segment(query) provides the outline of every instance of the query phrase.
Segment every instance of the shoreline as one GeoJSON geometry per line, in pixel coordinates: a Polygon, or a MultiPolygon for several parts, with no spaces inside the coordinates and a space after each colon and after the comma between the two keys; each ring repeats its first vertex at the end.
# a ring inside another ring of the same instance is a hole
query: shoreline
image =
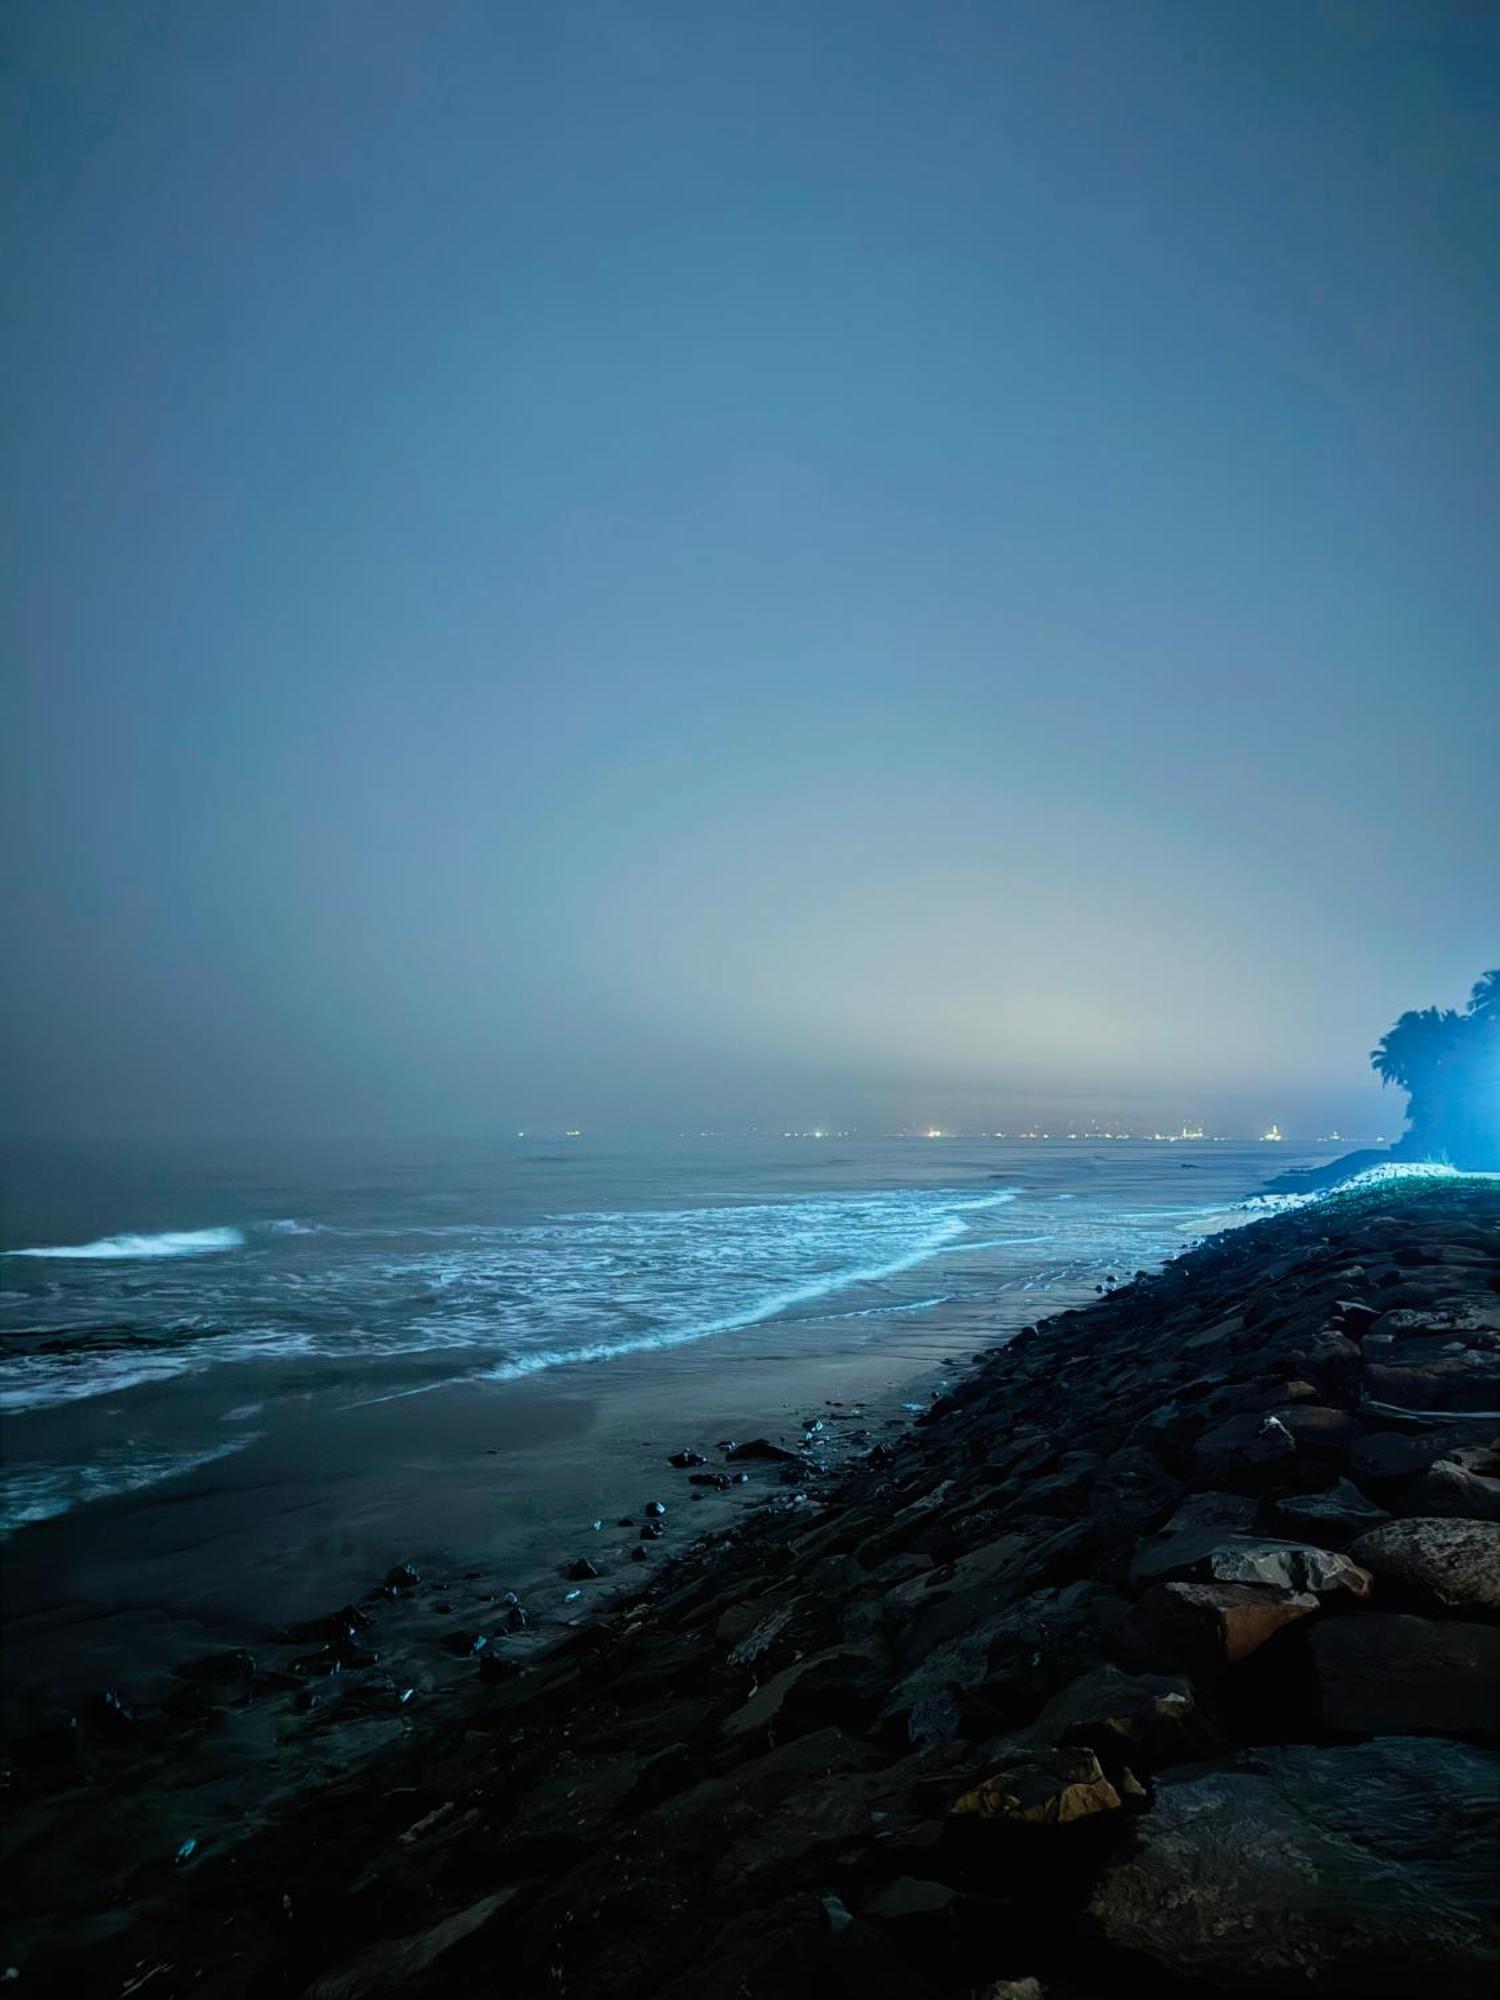
{"type": "MultiPolygon", "coordinates": [[[[13,1855],[13,1892],[41,1927],[21,1969],[103,1993],[126,1962],[161,1960],[153,1994],[229,1992],[184,1971],[192,1939],[228,1928],[257,1993],[463,1991],[481,1959],[501,1950],[521,1993],[545,1992],[568,1908],[567,1992],[656,1995],[742,1977],[758,1995],[835,1990],[851,1964],[918,1947],[903,1993],[962,1991],[957,1968],[1078,1991],[1074,1948],[976,1879],[977,1860],[1020,1872],[1056,1924],[1074,1925],[1110,1976],[1144,1960],[1158,1977],[1275,1992],[1275,1912],[1240,1869],[1242,1966],[1232,1976],[1208,1942],[1153,1933],[1140,1903],[1189,1785],[1239,1786],[1243,1810],[1281,1811],[1295,1846],[1299,1796],[1333,1757],[1347,1788],[1472,1787],[1495,1727],[1483,1697],[1500,1608],[1494,1420],[1500,1364],[1500,1188],[1449,1181],[1336,1197],[1240,1228],[978,1360],[962,1385],[845,1475],[820,1506],[789,1500],[697,1541],[648,1586],[542,1653],[525,1633],[501,1637],[432,1712],[233,1848],[127,1867],[93,1915],[62,1888],[66,1853],[13,1855]],[[1472,1547],[1457,1606],[1365,1544],[1401,1531],[1414,1493],[1472,1547]],[[313,1913],[292,1933],[269,1926],[258,1899],[327,1842],[330,1812],[346,1829],[313,1913]],[[1329,1651],[1388,1643],[1391,1624],[1427,1658],[1336,1674],[1329,1651]],[[630,1921],[611,1925],[625,1841],[656,1861],[630,1870],[630,1921]],[[800,1939],[796,1963],[759,1957],[769,1927],[800,1939]],[[734,1896],[711,1864],[739,1826],[734,1896]],[[922,1969],[938,1939],[956,1971],[946,1987],[922,1969]],[[1001,1964],[978,1941],[998,1925],[1012,1938],[1001,1964]]],[[[1436,1938],[1407,1909],[1393,1931],[1355,1892],[1299,1917],[1328,1991],[1400,1949],[1439,1954],[1454,1993],[1477,1991],[1499,1962],[1478,1875],[1442,1888],[1465,1917],[1436,1938]]],[[[1416,1883],[1437,1864],[1420,1851],[1401,1861],[1416,1883]]],[[[1234,1873],[1232,1849],[1188,1858],[1234,1873]]]]}
{"type": "MultiPolygon", "coordinates": [[[[47,1457],[102,1450],[140,1430],[189,1461],[180,1474],[18,1525],[3,1549],[7,1575],[5,1727],[14,1729],[25,1712],[113,1688],[131,1704],[160,1698],[163,1679],[184,1656],[216,1646],[264,1647],[279,1627],[313,1618],[407,1557],[436,1573],[483,1571],[552,1619],[561,1613],[560,1564],[594,1548],[588,1523],[602,1516],[612,1545],[615,1519],[653,1492],[671,1450],[712,1448],[718,1436],[790,1431],[815,1414],[842,1428],[850,1406],[867,1405],[883,1426],[908,1418],[970,1354],[1056,1306],[1092,1296],[1108,1265],[1121,1273],[1173,1254],[1226,1213],[1194,1202],[1180,1222],[1147,1209],[1103,1230],[1118,1239],[1107,1246],[1083,1231],[1087,1266],[1025,1249],[1023,1266],[1004,1242],[936,1249],[921,1270],[939,1297],[910,1303],[858,1286],[827,1325],[773,1317],[734,1333],[539,1371],[518,1381],[434,1380],[430,1356],[380,1361],[363,1380],[329,1358],[283,1368],[269,1361],[191,1375],[108,1405],[71,1402],[12,1419],[47,1457]]],[[[744,1504],[711,1492],[691,1495],[691,1526],[718,1526],[744,1504]]],[[[676,1544],[688,1510],[674,1506],[667,1543],[676,1544]]],[[[1042,1179],[1032,1205],[1070,1189],[1042,1179]]],[[[13,1455],[26,1450],[20,1429],[8,1429],[13,1455]]],[[[1080,1215],[1070,1200],[1051,1215],[1080,1215]]]]}

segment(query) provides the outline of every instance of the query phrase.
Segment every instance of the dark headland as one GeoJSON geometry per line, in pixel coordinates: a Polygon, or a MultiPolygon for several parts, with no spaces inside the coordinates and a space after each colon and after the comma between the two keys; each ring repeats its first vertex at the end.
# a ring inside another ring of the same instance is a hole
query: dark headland
{"type": "MultiPolygon", "coordinates": [[[[785,1439],[787,1487],[730,1533],[704,1539],[558,1645],[539,1652],[500,1615],[468,1679],[419,1720],[290,1803],[261,1799],[236,1838],[166,1846],[142,1742],[211,1742],[244,1706],[308,1704],[296,1675],[231,1658],[184,1677],[174,1714],[92,1715],[14,1748],[20,1811],[8,1866],[19,1992],[167,1996],[568,1995],[629,2000],[815,1996],[1080,2000],[1108,1992],[1488,1995],[1500,1973],[1500,1759],[1500,1183],[1463,1177],[1350,1191],[1236,1230],[991,1352],[904,1435],[820,1474],[818,1436],[785,1439]]],[[[397,1702],[377,1658],[396,1603],[378,1597],[327,1621],[343,1705],[397,1702]]]]}

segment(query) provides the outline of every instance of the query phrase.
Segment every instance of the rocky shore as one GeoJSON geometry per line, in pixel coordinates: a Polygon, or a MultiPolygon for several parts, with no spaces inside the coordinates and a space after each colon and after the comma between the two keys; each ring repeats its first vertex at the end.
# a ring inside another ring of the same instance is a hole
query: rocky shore
{"type": "Polygon", "coordinates": [[[782,1440],[686,1441],[611,1559],[623,1590],[599,1618],[547,1646],[496,1596],[452,1685],[422,1722],[389,1734],[404,1691],[382,1656],[388,1624],[447,1585],[397,1569],[376,1594],[307,1631],[279,1689],[244,1655],[195,1663],[161,1718],[94,1712],[17,1746],[13,1780],[27,1807],[9,1864],[19,1989],[127,1996],[573,1995],[628,2000],[777,2000],[805,1995],[1078,2000],[1111,1992],[1487,1995],[1500,1975],[1500,1183],[1458,1180],[1344,1193],[1229,1234],[988,1354],[908,1430],[839,1465],[821,1418],[782,1440]],[[240,1703],[315,1704],[333,1682],[388,1733],[310,1799],[263,1801],[238,1840],[162,1848],[144,1800],[110,1762],[141,1728],[213,1736],[240,1703]],[[751,1471],[773,1496],[764,1508],[658,1570],[655,1526],[686,1512],[689,1493],[751,1471]],[[121,1814],[135,1810],[142,1838],[121,1858],[121,1814]]]}

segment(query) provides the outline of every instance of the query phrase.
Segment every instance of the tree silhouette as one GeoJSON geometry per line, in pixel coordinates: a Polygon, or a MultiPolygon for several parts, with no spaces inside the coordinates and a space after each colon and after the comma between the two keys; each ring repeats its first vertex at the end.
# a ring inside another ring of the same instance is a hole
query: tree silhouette
{"type": "Polygon", "coordinates": [[[1407,1092],[1409,1133],[1395,1150],[1403,1157],[1444,1159],[1467,1170],[1500,1170],[1500,967],[1486,972],[1475,984],[1465,1010],[1430,1008],[1405,1012],[1370,1054],[1371,1064],[1385,1083],[1396,1085],[1407,1092]]]}

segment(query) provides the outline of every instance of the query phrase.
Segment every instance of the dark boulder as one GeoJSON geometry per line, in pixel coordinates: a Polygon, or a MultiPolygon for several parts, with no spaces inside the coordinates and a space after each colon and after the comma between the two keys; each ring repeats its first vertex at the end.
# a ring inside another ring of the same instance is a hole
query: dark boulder
{"type": "Polygon", "coordinates": [[[1471,1445],[1488,1446],[1494,1438],[1494,1424],[1476,1425],[1468,1421],[1424,1426],[1417,1431],[1390,1429],[1375,1432],[1358,1442],[1350,1452],[1349,1469],[1353,1479],[1380,1501],[1400,1491],[1404,1483],[1428,1469],[1437,1460],[1447,1458],[1458,1448],[1471,1445]]]}
{"type": "Polygon", "coordinates": [[[1344,1463],[1352,1447],[1366,1435],[1366,1425],[1357,1417],[1345,1409],[1314,1403],[1300,1402],[1279,1407],[1270,1413],[1290,1432],[1299,1451],[1332,1463],[1344,1463]]]}
{"type": "Polygon", "coordinates": [[[1093,1750],[1108,1771],[1127,1759],[1133,1770],[1145,1771],[1203,1756],[1223,1747],[1213,1730],[1205,1724],[1192,1683],[1183,1676],[1129,1675],[1108,1663],[1090,1670],[1054,1696],[1017,1739],[1037,1748],[1079,1745],[1093,1750]]]}
{"type": "Polygon", "coordinates": [[[1138,1587],[1160,1579],[1174,1569],[1189,1550],[1207,1551],[1228,1533],[1251,1530],[1257,1518],[1258,1503],[1253,1496],[1209,1490],[1189,1494],[1157,1532],[1143,1541],[1132,1559],[1129,1572],[1132,1583],[1138,1587]]]}
{"type": "Polygon", "coordinates": [[[1374,1573],[1386,1593],[1409,1591],[1433,1600],[1450,1610],[1500,1613],[1500,1524],[1453,1517],[1396,1519],[1363,1535],[1349,1547],[1350,1557],[1374,1573]]]}
{"type": "Polygon", "coordinates": [[[1297,1441],[1285,1423],[1274,1414],[1244,1413],[1232,1417],[1199,1439],[1193,1450],[1193,1463],[1197,1475],[1219,1487],[1253,1494],[1291,1485],[1288,1475],[1297,1458],[1297,1441]]]}
{"type": "Polygon", "coordinates": [[[728,1741],[749,1740],[774,1730],[778,1740],[822,1722],[843,1718],[872,1699],[879,1679],[867,1654],[847,1649],[834,1648],[794,1663],[769,1680],[723,1722],[722,1734],[728,1741]]]}
{"type": "Polygon", "coordinates": [[[800,1463],[799,1454],[776,1445],[766,1438],[762,1437],[730,1446],[725,1453],[726,1459],[732,1462],[747,1460],[762,1460],[774,1462],[795,1464],[800,1463]]]}
{"type": "Polygon", "coordinates": [[[333,1612],[320,1617],[290,1625],[286,1630],[286,1638],[293,1643],[334,1642],[353,1640],[357,1634],[370,1628],[372,1621],[369,1615],[358,1606],[350,1603],[333,1612]]]}
{"type": "Polygon", "coordinates": [[[1417,1365],[1367,1363],[1363,1372],[1363,1392],[1370,1401],[1416,1411],[1443,1411],[1480,1412],[1495,1409],[1500,1402],[1500,1355],[1467,1348],[1462,1354],[1438,1356],[1417,1365]]]}
{"type": "Polygon", "coordinates": [[[1117,1540],[1142,1534],[1157,1526],[1182,1498],[1183,1486],[1153,1452],[1139,1445],[1127,1445],[1107,1458],[1094,1476],[1089,1501],[1090,1515],[1104,1533],[1117,1540]]]}
{"type": "Polygon", "coordinates": [[[1349,1335],[1347,1328],[1325,1327],[1292,1349],[1286,1358],[1290,1367],[1307,1378],[1324,1385],[1347,1385],[1356,1377],[1361,1363],[1361,1349],[1349,1335]]]}
{"type": "Polygon", "coordinates": [[[1340,1478],[1333,1487],[1319,1493],[1282,1496],[1276,1503],[1276,1518],[1285,1528],[1307,1540],[1340,1546],[1356,1535],[1382,1523],[1388,1516],[1347,1479],[1340,1478]]]}
{"type": "Polygon", "coordinates": [[[1488,2000],[1500,1968],[1493,1885],[1500,1876],[1500,1775],[1495,1757],[1476,1748],[1427,1738],[1395,1737],[1346,1747],[1287,1746],[1257,1751],[1224,1766],[1160,1780],[1153,1810],[1137,1819],[1127,1851],[1106,1868],[1091,1897],[1090,1914],[1108,1944],[1135,1952],[1178,1977],[1238,1989],[1335,1992],[1404,2000],[1417,1983],[1452,2000],[1488,2000]]]}
{"type": "Polygon", "coordinates": [[[1452,1456],[1438,1459],[1403,1491],[1398,1502],[1401,1513],[1430,1517],[1451,1516],[1500,1523],[1500,1476],[1477,1468],[1496,1465],[1494,1455],[1486,1450],[1460,1450],[1452,1456]]]}
{"type": "Polygon", "coordinates": [[[1500,1627],[1455,1620],[1435,1620],[1400,1614],[1376,1614],[1322,1621],[1309,1633],[1326,1729],[1360,1735],[1435,1734],[1492,1737],[1500,1727],[1500,1627]]]}

